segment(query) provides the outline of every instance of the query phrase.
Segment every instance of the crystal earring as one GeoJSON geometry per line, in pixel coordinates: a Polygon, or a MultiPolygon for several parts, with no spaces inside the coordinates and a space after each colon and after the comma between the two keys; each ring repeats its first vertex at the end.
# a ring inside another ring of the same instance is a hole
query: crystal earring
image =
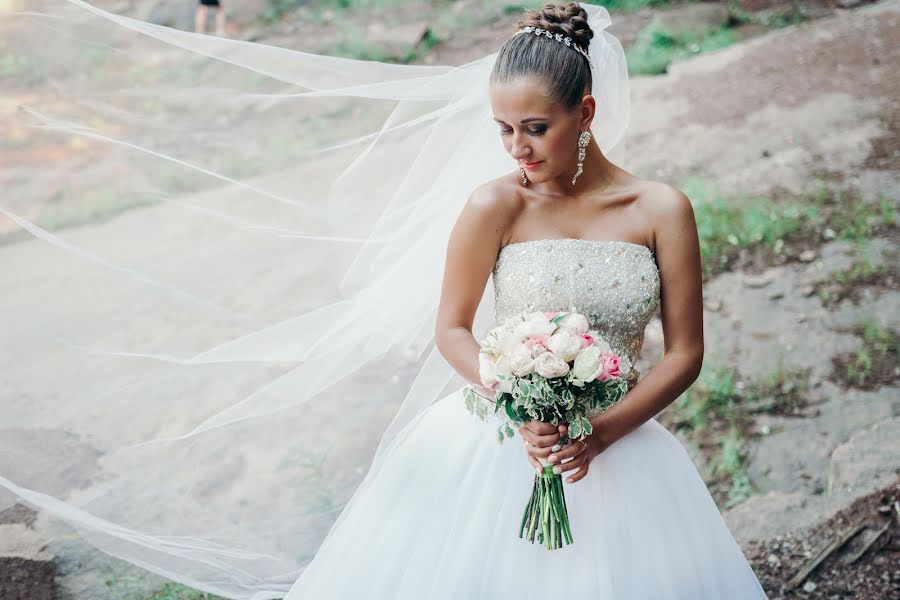
{"type": "Polygon", "coordinates": [[[590,141],[591,137],[590,131],[582,131],[579,137],[578,144],[578,155],[577,170],[571,184],[574,185],[578,176],[583,173],[583,163],[586,153],[586,148],[590,141]]]}
{"type": "Polygon", "coordinates": [[[528,182],[523,165],[520,163],[518,163],[518,166],[520,174],[522,178],[522,184],[523,186],[527,186],[528,182]]]}

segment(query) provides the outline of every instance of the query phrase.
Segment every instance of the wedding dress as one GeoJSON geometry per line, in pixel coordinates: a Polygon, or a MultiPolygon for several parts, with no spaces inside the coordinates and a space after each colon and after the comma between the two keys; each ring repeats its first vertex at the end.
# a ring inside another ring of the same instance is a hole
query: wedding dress
{"type": "MultiPolygon", "coordinates": [[[[734,600],[766,598],[762,589],[683,446],[653,418],[609,447],[592,461],[586,478],[564,485],[574,544],[552,551],[518,538],[518,526],[535,477],[518,435],[498,446],[494,433],[496,423],[481,421],[466,411],[461,388],[438,400],[398,435],[393,452],[375,478],[352,499],[311,563],[291,589],[286,600],[314,598],[407,600],[544,599],[550,594],[580,600],[734,600]]],[[[579,310],[623,358],[633,364],[640,353],[645,326],[659,302],[659,275],[650,249],[632,243],[562,238],[514,243],[501,248],[493,273],[497,322],[522,310],[579,310]]]]}

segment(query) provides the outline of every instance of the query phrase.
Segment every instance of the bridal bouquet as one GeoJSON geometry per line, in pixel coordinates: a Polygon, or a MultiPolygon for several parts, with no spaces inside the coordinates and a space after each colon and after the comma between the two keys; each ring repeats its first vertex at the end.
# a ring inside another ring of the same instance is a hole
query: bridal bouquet
{"type": "MultiPolygon", "coordinates": [[[[514,430],[531,420],[542,421],[556,425],[567,423],[568,431],[560,441],[561,445],[592,434],[592,426],[585,414],[601,412],[620,400],[628,386],[623,378],[628,369],[597,331],[591,330],[586,316],[573,312],[523,312],[506,320],[500,325],[490,330],[484,340],[480,341],[480,378],[483,386],[494,395],[486,398],[469,385],[463,390],[467,409],[483,420],[491,410],[502,417],[497,432],[498,443],[515,435],[514,430]]],[[[521,521],[519,536],[534,544],[536,538],[550,550],[574,543],[567,513],[561,475],[553,473],[553,465],[544,459],[539,459],[544,468],[541,474],[535,476],[534,487],[521,521]]]]}

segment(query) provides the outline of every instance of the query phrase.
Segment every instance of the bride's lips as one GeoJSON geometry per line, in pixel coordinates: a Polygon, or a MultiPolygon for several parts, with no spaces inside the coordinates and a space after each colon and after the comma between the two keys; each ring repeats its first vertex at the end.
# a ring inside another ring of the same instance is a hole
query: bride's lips
{"type": "Polygon", "coordinates": [[[525,168],[529,169],[533,169],[543,162],[541,161],[531,162],[533,163],[524,162],[522,163],[525,168]]]}

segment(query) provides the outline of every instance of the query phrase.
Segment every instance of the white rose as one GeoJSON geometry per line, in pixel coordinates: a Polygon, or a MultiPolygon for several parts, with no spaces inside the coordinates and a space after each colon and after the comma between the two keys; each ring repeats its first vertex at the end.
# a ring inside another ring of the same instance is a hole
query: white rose
{"type": "Polygon", "coordinates": [[[532,346],[531,353],[531,357],[536,358],[549,350],[542,344],[537,343],[532,346]]]}
{"type": "Polygon", "coordinates": [[[590,381],[594,379],[599,375],[602,368],[602,363],[601,359],[602,351],[598,346],[588,346],[582,350],[575,359],[574,365],[572,370],[575,377],[582,381],[590,381]]]}
{"type": "Polygon", "coordinates": [[[547,342],[547,348],[561,359],[567,362],[574,360],[578,353],[582,348],[582,340],[579,334],[575,334],[568,329],[562,329],[551,335],[547,342]]]}
{"type": "Polygon", "coordinates": [[[590,326],[587,318],[583,315],[577,313],[573,313],[566,316],[561,323],[560,326],[570,330],[578,336],[589,331],[590,326]]]}
{"type": "Polygon", "coordinates": [[[479,353],[479,376],[483,385],[489,388],[498,381],[495,365],[494,356],[486,353],[479,353]]]}
{"type": "Polygon", "coordinates": [[[534,368],[534,360],[531,354],[531,350],[521,343],[509,356],[509,360],[513,373],[518,377],[523,377],[533,372],[534,368]]]}
{"type": "Polygon", "coordinates": [[[543,377],[548,378],[554,378],[566,375],[569,371],[569,364],[551,352],[545,352],[536,358],[534,362],[534,367],[536,372],[543,377]]]}

